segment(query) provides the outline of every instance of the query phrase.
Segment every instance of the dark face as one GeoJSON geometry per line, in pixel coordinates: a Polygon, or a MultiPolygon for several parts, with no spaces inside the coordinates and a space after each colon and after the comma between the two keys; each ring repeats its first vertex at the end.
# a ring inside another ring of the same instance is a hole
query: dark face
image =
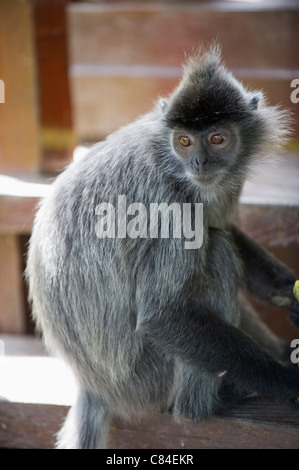
{"type": "Polygon", "coordinates": [[[175,128],[172,133],[172,145],[176,154],[183,162],[186,172],[190,177],[194,181],[201,186],[208,186],[220,182],[235,162],[238,154],[239,140],[238,134],[231,124],[216,124],[207,129],[198,131],[175,128]]]}

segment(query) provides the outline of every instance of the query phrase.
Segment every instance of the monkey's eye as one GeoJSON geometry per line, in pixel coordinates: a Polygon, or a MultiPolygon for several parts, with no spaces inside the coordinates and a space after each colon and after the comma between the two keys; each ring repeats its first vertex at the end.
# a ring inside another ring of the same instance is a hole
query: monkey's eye
{"type": "Polygon", "coordinates": [[[210,138],[211,143],[217,145],[221,144],[221,143],[225,142],[226,138],[225,136],[224,136],[220,133],[215,133],[217,134],[213,134],[210,138]]]}
{"type": "Polygon", "coordinates": [[[191,141],[190,137],[186,136],[182,136],[179,138],[179,142],[183,147],[187,147],[191,145],[192,145],[192,141],[191,141]]]}

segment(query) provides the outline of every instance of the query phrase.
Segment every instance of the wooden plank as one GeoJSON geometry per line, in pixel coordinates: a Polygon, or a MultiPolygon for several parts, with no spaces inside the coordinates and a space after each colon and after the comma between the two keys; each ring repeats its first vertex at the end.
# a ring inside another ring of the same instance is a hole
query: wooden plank
{"type": "Polygon", "coordinates": [[[185,61],[184,53],[193,50],[199,42],[206,44],[216,37],[222,46],[224,61],[249,87],[264,89],[269,98],[270,104],[280,104],[291,109],[294,115],[295,138],[299,138],[299,108],[290,101],[290,82],[299,75],[299,59],[294,47],[297,37],[297,25],[299,21],[299,6],[288,9],[288,5],[281,11],[274,6],[269,10],[248,7],[248,11],[242,11],[241,5],[224,7],[205,3],[176,5],[155,4],[70,4],[68,9],[70,68],[76,133],[81,140],[97,139],[149,110],[157,97],[169,94],[178,82],[181,73],[180,64],[185,61]]]}
{"type": "MultiPolygon", "coordinates": [[[[211,449],[221,448],[234,449],[238,448],[299,449],[298,433],[299,427],[299,410],[292,406],[286,401],[276,401],[267,399],[257,399],[253,401],[248,401],[227,413],[225,417],[216,417],[210,420],[197,424],[193,424],[183,419],[179,424],[173,422],[172,416],[166,415],[148,415],[133,423],[114,422],[111,428],[108,440],[108,449],[198,449],[202,448],[211,449]]],[[[69,407],[46,405],[40,405],[0,402],[0,447],[15,448],[53,448],[55,440],[54,434],[58,431],[69,407]]]]}
{"type": "Polygon", "coordinates": [[[205,44],[217,38],[222,46],[225,60],[230,68],[279,69],[299,69],[298,56],[295,45],[297,40],[297,28],[299,21],[299,12],[298,3],[291,9],[275,10],[275,6],[269,10],[259,11],[256,5],[247,11],[242,11],[242,5],[215,8],[212,4],[190,3],[179,4],[145,4],[139,3],[107,4],[69,4],[68,9],[70,64],[124,64],[128,65],[141,64],[167,66],[179,66],[184,60],[184,52],[192,50],[200,42],[205,44]]]}
{"type": "Polygon", "coordinates": [[[0,234],[27,234],[31,233],[35,211],[40,198],[33,198],[4,196],[0,196],[0,234]]]}
{"type": "MultiPolygon", "coordinates": [[[[141,70],[137,67],[125,68],[79,67],[73,69],[70,76],[73,100],[74,126],[76,134],[81,141],[94,141],[100,139],[119,127],[128,123],[135,119],[141,114],[150,111],[157,99],[162,96],[167,96],[175,88],[179,81],[179,72],[174,72],[165,70],[165,76],[162,76],[162,71],[154,71],[150,77],[151,70],[141,70]]],[[[299,138],[299,106],[290,102],[290,94],[292,90],[288,79],[284,80],[268,79],[260,80],[248,78],[242,82],[251,89],[263,89],[271,105],[279,104],[292,112],[294,120],[293,126],[294,130],[294,136],[299,138]]]]}
{"type": "Polygon", "coordinates": [[[115,77],[111,76],[103,77],[79,77],[71,77],[73,96],[74,126],[76,134],[81,141],[99,140],[114,130],[126,124],[135,119],[140,115],[150,110],[158,96],[162,96],[166,95],[173,89],[178,80],[166,78],[115,77]]]}
{"type": "Polygon", "coordinates": [[[285,79],[268,76],[257,78],[255,78],[253,73],[246,71],[247,76],[244,76],[244,71],[236,70],[236,77],[240,79],[247,88],[254,90],[262,90],[266,98],[269,105],[275,106],[277,105],[289,110],[292,118],[292,139],[299,141],[299,108],[298,104],[291,101],[291,94],[294,89],[290,87],[292,79],[299,77],[299,67],[297,71],[293,71],[290,76],[286,77],[285,79]]]}
{"type": "Polygon", "coordinates": [[[5,234],[30,234],[36,209],[41,197],[45,196],[52,180],[45,176],[42,176],[35,172],[31,173],[16,173],[10,176],[6,175],[0,175],[0,233],[5,234]]]}
{"type": "MultiPolygon", "coordinates": [[[[275,157],[270,154],[261,161],[257,161],[253,167],[246,182],[241,194],[240,201],[243,205],[270,206],[276,206],[283,205],[291,207],[295,207],[299,205],[299,155],[292,153],[285,153],[275,157]]],[[[298,222],[295,217],[294,221],[294,225],[298,230],[298,222]]]]}
{"type": "Polygon", "coordinates": [[[115,424],[111,431],[108,448],[153,449],[222,449],[253,448],[259,449],[268,448],[299,448],[298,431],[298,423],[289,424],[288,419],[283,423],[278,417],[278,422],[267,422],[271,413],[275,413],[278,409],[286,411],[287,407],[280,404],[275,406],[272,401],[267,408],[267,401],[261,401],[264,417],[258,416],[257,410],[249,405],[249,410],[244,404],[244,417],[239,417],[239,413],[243,416],[242,406],[229,413],[227,418],[217,418],[197,424],[193,424],[182,419],[180,424],[174,423],[170,417],[166,415],[148,416],[136,424],[115,424]],[[234,413],[234,417],[230,417],[230,413],[234,413]],[[268,413],[266,417],[265,409],[268,413]]]}
{"type": "MultiPolygon", "coordinates": [[[[189,4],[195,3],[200,4],[202,8],[209,8],[214,10],[223,11],[242,11],[246,12],[250,11],[279,10],[289,10],[296,9],[298,6],[297,0],[284,0],[282,3],[281,0],[260,0],[257,2],[229,2],[225,3],[221,0],[190,0],[189,4]]],[[[86,3],[91,4],[91,3],[112,4],[122,4],[128,3],[128,0],[70,0],[74,3],[78,3],[82,4],[86,3]]],[[[159,3],[162,4],[169,4],[169,0],[160,0],[159,3]]],[[[140,0],[133,0],[129,3],[140,3],[140,0]]],[[[152,0],[145,0],[142,3],[148,3],[152,3],[152,0]]]]}
{"type": "Polygon", "coordinates": [[[22,283],[21,256],[17,236],[15,235],[6,235],[0,234],[0,257],[1,261],[0,266],[0,294],[1,304],[0,327],[0,331],[3,333],[23,333],[25,324],[24,301],[22,283]]]}
{"type": "Polygon", "coordinates": [[[243,204],[239,206],[237,221],[238,225],[256,241],[267,246],[288,246],[290,243],[299,244],[299,235],[298,231],[299,225],[299,211],[298,207],[285,207],[262,205],[251,205],[243,204]]]}
{"type": "Polygon", "coordinates": [[[0,171],[21,171],[38,169],[39,163],[40,151],[39,146],[38,114],[36,90],[36,75],[34,49],[32,33],[32,3],[28,0],[20,0],[16,2],[9,0],[1,0],[0,5],[0,77],[5,83],[5,103],[0,105],[0,171]]]}
{"type": "Polygon", "coordinates": [[[72,127],[72,116],[68,74],[67,31],[66,16],[65,12],[68,0],[33,0],[34,34],[36,47],[38,78],[39,76],[39,97],[40,107],[42,158],[41,167],[43,171],[56,172],[62,169],[71,159],[75,143],[75,138],[72,127]]]}
{"type": "Polygon", "coordinates": [[[22,449],[27,448],[53,448],[55,444],[55,435],[62,423],[67,411],[67,407],[63,407],[52,405],[43,405],[15,404],[8,402],[0,402],[0,448],[17,448],[22,449]]]}

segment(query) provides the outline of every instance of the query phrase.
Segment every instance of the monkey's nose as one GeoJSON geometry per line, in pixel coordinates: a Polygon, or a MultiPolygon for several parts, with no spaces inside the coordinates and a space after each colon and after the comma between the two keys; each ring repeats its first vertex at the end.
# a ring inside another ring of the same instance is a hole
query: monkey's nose
{"type": "Polygon", "coordinates": [[[201,171],[206,164],[207,162],[207,158],[203,155],[199,156],[196,156],[193,162],[194,167],[196,171],[201,171]]]}

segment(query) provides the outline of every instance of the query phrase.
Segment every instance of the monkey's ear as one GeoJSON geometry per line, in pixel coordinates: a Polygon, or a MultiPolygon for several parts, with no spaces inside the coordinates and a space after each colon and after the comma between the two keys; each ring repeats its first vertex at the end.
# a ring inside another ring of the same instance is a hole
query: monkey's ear
{"type": "Polygon", "coordinates": [[[260,93],[256,93],[250,100],[249,105],[252,110],[256,110],[258,108],[258,104],[262,97],[262,94],[260,93]]]}
{"type": "Polygon", "coordinates": [[[159,101],[159,105],[161,110],[164,112],[168,109],[168,101],[167,103],[166,99],[162,98],[159,101]]]}

